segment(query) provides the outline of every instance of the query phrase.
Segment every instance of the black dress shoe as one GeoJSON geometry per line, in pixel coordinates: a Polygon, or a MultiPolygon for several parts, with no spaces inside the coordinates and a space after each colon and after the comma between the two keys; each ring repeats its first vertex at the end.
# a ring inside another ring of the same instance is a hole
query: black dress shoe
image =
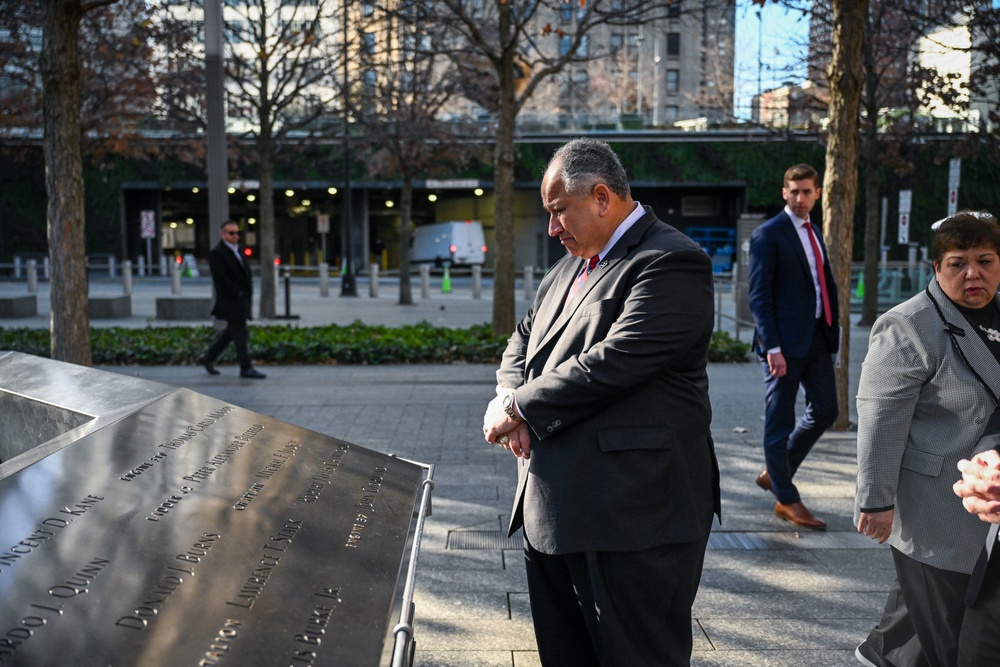
{"type": "Polygon", "coordinates": [[[266,374],[259,371],[254,368],[249,368],[251,369],[242,370],[239,376],[243,378],[256,379],[263,379],[267,377],[266,374]]]}
{"type": "Polygon", "coordinates": [[[213,362],[204,357],[199,357],[198,362],[203,365],[207,372],[211,375],[220,375],[219,371],[215,368],[213,362]]]}

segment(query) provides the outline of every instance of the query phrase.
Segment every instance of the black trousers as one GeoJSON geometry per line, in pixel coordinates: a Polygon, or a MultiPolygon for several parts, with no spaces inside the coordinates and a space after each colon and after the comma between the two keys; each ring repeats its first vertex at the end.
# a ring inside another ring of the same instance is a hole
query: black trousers
{"type": "Polygon", "coordinates": [[[993,547],[992,556],[989,560],[981,588],[974,604],[967,608],[960,635],[958,663],[959,667],[996,667],[1000,662],[1000,543],[993,547]]]}
{"type": "Polygon", "coordinates": [[[248,328],[246,320],[242,319],[227,320],[227,326],[217,334],[212,344],[204,356],[207,361],[214,362],[230,342],[234,343],[237,359],[242,370],[249,370],[253,365],[248,350],[248,328]]]}
{"type": "Polygon", "coordinates": [[[699,586],[708,536],[688,543],[660,546],[637,552],[591,552],[562,555],[548,555],[537,552],[525,539],[525,554],[531,609],[541,664],[545,667],[689,667],[692,649],[691,608],[699,586]]]}
{"type": "Polygon", "coordinates": [[[864,644],[882,659],[882,664],[891,667],[955,667],[958,657],[958,646],[965,608],[964,597],[969,584],[970,575],[941,569],[924,564],[891,548],[897,577],[890,591],[883,615],[878,625],[867,637],[864,644]]]}

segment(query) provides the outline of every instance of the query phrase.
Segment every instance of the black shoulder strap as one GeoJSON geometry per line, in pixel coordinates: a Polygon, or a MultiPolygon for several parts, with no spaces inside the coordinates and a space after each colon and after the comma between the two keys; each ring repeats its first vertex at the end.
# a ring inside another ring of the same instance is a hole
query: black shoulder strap
{"type": "Polygon", "coordinates": [[[986,390],[996,406],[1000,407],[1000,402],[990,387],[975,369],[968,360],[957,340],[957,336],[964,336],[965,332],[963,328],[956,325],[948,321],[945,317],[938,303],[931,293],[929,286],[925,290],[926,295],[935,308],[945,327],[954,348],[974,376],[986,390]]]}

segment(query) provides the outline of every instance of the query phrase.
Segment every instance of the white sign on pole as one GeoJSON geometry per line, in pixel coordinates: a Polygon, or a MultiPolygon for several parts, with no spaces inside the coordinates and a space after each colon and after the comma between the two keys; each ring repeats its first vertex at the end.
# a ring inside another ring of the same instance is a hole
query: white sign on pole
{"type": "Polygon", "coordinates": [[[328,214],[318,214],[317,217],[317,232],[323,234],[329,233],[330,229],[329,216],[328,214]]]}
{"type": "Polygon", "coordinates": [[[144,210],[140,212],[141,232],[141,238],[146,239],[155,238],[156,234],[155,227],[155,212],[150,210],[144,210]]]}
{"type": "Polygon", "coordinates": [[[899,214],[898,237],[898,243],[904,245],[909,243],[910,217],[912,202],[912,190],[904,190],[899,192],[899,214]]]}
{"type": "Polygon", "coordinates": [[[952,217],[957,211],[957,198],[960,181],[961,158],[955,158],[950,160],[949,173],[949,188],[948,200],[947,215],[952,217]]]}

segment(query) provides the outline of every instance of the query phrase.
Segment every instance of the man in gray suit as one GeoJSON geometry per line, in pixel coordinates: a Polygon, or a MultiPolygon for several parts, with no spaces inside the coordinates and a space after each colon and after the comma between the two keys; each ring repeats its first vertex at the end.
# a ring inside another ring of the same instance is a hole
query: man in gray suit
{"type": "Polygon", "coordinates": [[[519,478],[508,533],[523,527],[530,602],[540,656],[543,666],[688,665],[692,648],[691,607],[697,591],[713,514],[720,515],[718,468],[710,432],[711,411],[708,394],[707,354],[713,326],[712,269],[710,259],[696,244],[632,199],[624,168],[607,143],[578,138],[556,151],[541,182],[542,203],[549,214],[548,232],[569,251],[546,275],[529,310],[512,335],[497,374],[498,390],[484,417],[485,439],[518,455],[519,478]]]}

